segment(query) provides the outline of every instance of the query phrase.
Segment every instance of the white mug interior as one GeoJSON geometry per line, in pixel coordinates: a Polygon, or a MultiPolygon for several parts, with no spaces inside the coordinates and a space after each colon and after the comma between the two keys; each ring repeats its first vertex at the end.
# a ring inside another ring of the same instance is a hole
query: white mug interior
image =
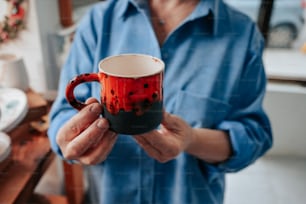
{"type": "Polygon", "coordinates": [[[139,54],[120,54],[122,55],[111,56],[104,59],[100,61],[99,66],[99,71],[111,76],[130,78],[135,78],[149,76],[157,74],[163,71],[165,66],[163,61],[155,57],[149,55],[139,54]]]}

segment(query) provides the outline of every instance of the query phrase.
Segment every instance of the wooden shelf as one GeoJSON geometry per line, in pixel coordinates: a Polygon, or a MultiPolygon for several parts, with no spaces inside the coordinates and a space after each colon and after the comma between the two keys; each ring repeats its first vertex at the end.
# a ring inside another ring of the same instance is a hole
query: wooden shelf
{"type": "Polygon", "coordinates": [[[26,92],[28,101],[29,109],[29,110],[26,116],[22,122],[22,123],[31,122],[29,121],[39,120],[43,115],[47,114],[48,110],[47,101],[39,94],[30,89],[26,92]]]}
{"type": "Polygon", "coordinates": [[[46,133],[48,125],[48,121],[46,119],[50,104],[39,94],[34,92],[33,90],[28,90],[27,94],[29,109],[26,117],[18,126],[8,133],[12,140],[12,151],[10,160],[0,173],[0,203],[18,204],[23,203],[42,204],[46,203],[51,204],[66,204],[70,203],[77,204],[81,204],[83,200],[84,187],[83,186],[83,170],[81,165],[71,165],[63,162],[65,178],[66,195],[40,195],[34,193],[35,188],[41,178],[55,157],[55,155],[51,149],[49,140],[46,133]]]}
{"type": "MultiPolygon", "coordinates": [[[[45,133],[41,133],[33,131],[28,125],[22,125],[19,130],[22,132],[22,136],[15,136],[13,141],[11,161],[4,170],[0,173],[0,203],[21,203],[29,197],[32,193],[39,180],[42,176],[54,158],[54,154],[51,150],[48,138],[47,138],[45,133]]],[[[18,134],[21,132],[17,131],[12,134],[18,134]]]]}
{"type": "Polygon", "coordinates": [[[18,126],[8,133],[12,140],[12,150],[10,160],[5,168],[0,173],[0,203],[25,203],[31,196],[37,184],[44,173],[51,163],[55,156],[50,147],[49,139],[47,138],[46,131],[40,132],[31,127],[31,122],[42,119],[40,118],[47,114],[48,108],[47,102],[43,98],[43,97],[31,90],[26,92],[29,106],[29,110],[25,118],[18,126]]]}

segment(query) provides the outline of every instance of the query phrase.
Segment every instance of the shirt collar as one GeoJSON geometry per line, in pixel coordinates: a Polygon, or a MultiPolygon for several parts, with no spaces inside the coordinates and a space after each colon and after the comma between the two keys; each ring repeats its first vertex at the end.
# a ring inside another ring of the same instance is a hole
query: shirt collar
{"type": "MultiPolygon", "coordinates": [[[[206,16],[208,16],[210,12],[212,14],[213,26],[213,34],[216,35],[220,34],[228,25],[229,24],[225,22],[228,18],[227,14],[225,11],[224,4],[222,0],[200,0],[199,4],[196,8],[194,12],[190,15],[187,21],[189,21],[206,16]]],[[[130,9],[135,8],[139,11],[143,8],[145,12],[149,12],[146,10],[147,6],[147,0],[119,0],[122,2],[120,5],[118,12],[119,17],[126,17],[130,13],[130,9]]]]}
{"type": "Polygon", "coordinates": [[[128,13],[128,12],[131,8],[131,6],[135,7],[139,9],[139,5],[140,5],[138,1],[144,1],[142,0],[120,0],[118,12],[118,16],[124,18],[128,13]]]}

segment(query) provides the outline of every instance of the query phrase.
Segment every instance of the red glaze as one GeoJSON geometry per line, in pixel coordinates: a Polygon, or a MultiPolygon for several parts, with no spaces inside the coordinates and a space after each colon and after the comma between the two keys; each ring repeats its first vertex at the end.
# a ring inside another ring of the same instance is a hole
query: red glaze
{"type": "Polygon", "coordinates": [[[161,102],[163,97],[162,94],[162,86],[163,72],[150,76],[138,78],[126,78],[120,77],[110,76],[104,73],[99,73],[100,83],[102,84],[101,95],[101,100],[103,104],[106,108],[111,114],[116,114],[120,111],[129,112],[135,112],[136,115],[142,115],[145,111],[151,107],[154,102],[161,102]]]}
{"type": "Polygon", "coordinates": [[[80,84],[86,82],[99,81],[101,85],[101,99],[102,103],[111,114],[115,115],[120,111],[129,112],[133,112],[137,115],[142,115],[145,111],[151,107],[153,103],[158,102],[162,102],[163,96],[162,82],[163,78],[163,72],[150,76],[138,78],[126,78],[114,76],[110,76],[104,73],[100,72],[99,74],[93,73],[79,75],[70,81],[66,89],[66,97],[69,103],[76,109],[80,110],[86,106],[86,104],[76,100],[73,92],[75,87],[80,84]]]}
{"type": "Polygon", "coordinates": [[[67,86],[66,89],[66,98],[67,100],[71,105],[72,106],[78,110],[80,110],[86,106],[86,104],[77,100],[76,99],[74,95],[74,88],[80,84],[83,83],[87,82],[91,82],[95,81],[99,82],[99,75],[95,73],[85,73],[87,74],[82,74],[78,76],[77,76],[71,80],[70,81],[67,86]]]}

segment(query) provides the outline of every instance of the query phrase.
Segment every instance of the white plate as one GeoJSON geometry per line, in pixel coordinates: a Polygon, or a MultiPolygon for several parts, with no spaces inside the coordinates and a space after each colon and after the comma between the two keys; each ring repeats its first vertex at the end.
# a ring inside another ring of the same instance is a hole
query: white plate
{"type": "Polygon", "coordinates": [[[1,162],[5,160],[10,154],[11,150],[11,141],[10,137],[6,134],[2,132],[0,132],[0,165],[1,163],[1,162]]]}
{"type": "Polygon", "coordinates": [[[0,88],[0,131],[7,132],[8,132],[18,125],[24,118],[26,115],[28,111],[28,104],[26,94],[22,91],[18,89],[12,88],[0,88]]]}

